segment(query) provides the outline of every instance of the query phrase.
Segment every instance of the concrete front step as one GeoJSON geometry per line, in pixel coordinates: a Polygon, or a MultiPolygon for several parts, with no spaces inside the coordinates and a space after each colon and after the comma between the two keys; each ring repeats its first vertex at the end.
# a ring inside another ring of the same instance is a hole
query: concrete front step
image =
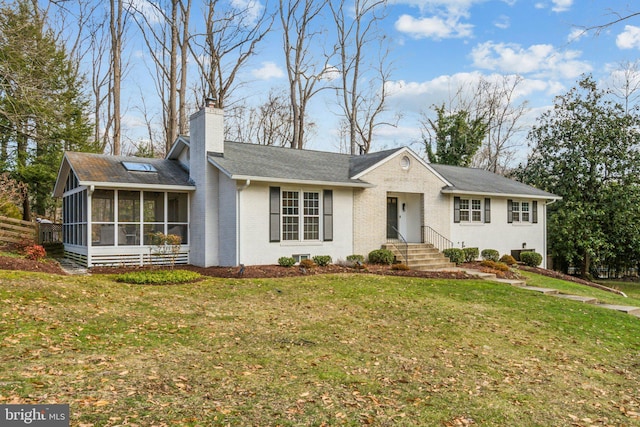
{"type": "Polygon", "coordinates": [[[382,245],[382,249],[387,249],[393,252],[397,260],[406,263],[412,269],[422,271],[429,270],[455,268],[455,264],[451,263],[441,252],[430,244],[417,244],[413,243],[406,246],[401,243],[396,244],[386,244],[382,245]]]}
{"type": "Polygon", "coordinates": [[[455,268],[455,264],[451,263],[438,263],[440,264],[433,263],[435,264],[419,265],[410,265],[409,267],[413,270],[419,271],[440,270],[446,270],[450,269],[455,268]]]}
{"type": "Polygon", "coordinates": [[[598,304],[599,307],[607,308],[640,317],[640,308],[638,307],[630,306],[626,306],[610,304],[598,304]]]}
{"type": "Polygon", "coordinates": [[[570,300],[575,301],[582,302],[586,304],[597,304],[598,300],[595,298],[582,296],[566,294],[555,294],[556,297],[570,300]]]}

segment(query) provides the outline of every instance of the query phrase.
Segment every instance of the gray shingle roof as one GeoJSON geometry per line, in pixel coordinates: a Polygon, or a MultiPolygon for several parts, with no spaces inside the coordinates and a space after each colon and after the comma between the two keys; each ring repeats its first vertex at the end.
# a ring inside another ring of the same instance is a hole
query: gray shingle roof
{"type": "Polygon", "coordinates": [[[76,174],[80,182],[91,183],[138,184],[145,185],[190,186],[188,172],[183,169],[177,161],[162,159],[141,158],[128,156],[115,156],[89,153],[67,152],[65,155],[76,174]],[[131,172],[123,166],[122,161],[148,163],[154,166],[158,172],[131,172]]]}
{"type": "Polygon", "coordinates": [[[559,197],[550,193],[485,170],[437,164],[429,164],[432,168],[446,179],[452,185],[444,187],[443,191],[450,192],[482,193],[493,194],[516,195],[544,198],[559,199],[559,197]]]}
{"type": "MultiPolygon", "coordinates": [[[[352,179],[353,173],[351,169],[352,156],[344,154],[307,150],[300,150],[288,148],[233,142],[226,141],[224,148],[224,155],[209,154],[209,160],[220,167],[228,176],[270,180],[319,182],[332,183],[360,187],[369,185],[365,182],[358,179],[352,179]]],[[[357,156],[362,158],[364,163],[366,156],[357,156]]],[[[359,166],[362,162],[356,162],[359,166]]]]}

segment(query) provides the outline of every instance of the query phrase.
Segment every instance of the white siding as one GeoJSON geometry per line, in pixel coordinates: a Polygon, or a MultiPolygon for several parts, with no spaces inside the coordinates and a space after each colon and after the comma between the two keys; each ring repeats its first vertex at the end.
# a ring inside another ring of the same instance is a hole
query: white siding
{"type": "Polygon", "coordinates": [[[233,266],[237,265],[236,256],[237,252],[236,247],[237,242],[236,235],[236,217],[237,213],[236,190],[236,181],[230,179],[221,173],[219,175],[219,190],[218,194],[219,216],[219,237],[220,241],[219,262],[219,266],[233,266]]]}
{"type": "Polygon", "coordinates": [[[269,242],[269,185],[262,183],[251,183],[249,187],[239,193],[241,226],[240,231],[240,253],[239,262],[248,265],[255,265],[276,264],[278,259],[283,256],[291,256],[295,254],[308,254],[312,257],[318,255],[330,255],[334,262],[353,253],[352,237],[353,233],[353,190],[322,187],[294,185],[274,185],[289,190],[312,191],[333,190],[333,216],[334,220],[333,241],[295,242],[284,241],[274,242],[269,242]]]}
{"type": "MultiPolygon", "coordinates": [[[[452,223],[451,234],[451,239],[456,247],[477,247],[481,251],[485,249],[494,249],[500,252],[500,255],[511,254],[511,250],[521,249],[524,242],[527,249],[534,249],[543,256],[543,266],[546,259],[545,229],[546,225],[546,209],[544,200],[538,200],[538,223],[525,222],[519,223],[507,223],[507,198],[491,197],[491,223],[453,223],[453,213],[449,216],[452,223]]],[[[468,196],[460,196],[464,198],[478,198],[482,200],[483,211],[482,215],[484,219],[484,197],[468,196]]],[[[453,195],[449,202],[452,213],[453,209],[453,195]]],[[[519,201],[532,201],[532,199],[526,199],[510,198],[519,201]]]]}

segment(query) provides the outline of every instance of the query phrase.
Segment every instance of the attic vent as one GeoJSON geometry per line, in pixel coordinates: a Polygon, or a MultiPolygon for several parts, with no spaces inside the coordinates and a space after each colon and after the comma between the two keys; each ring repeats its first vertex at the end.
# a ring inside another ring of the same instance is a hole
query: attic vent
{"type": "Polygon", "coordinates": [[[149,163],[135,162],[122,162],[123,166],[129,171],[142,172],[157,172],[157,170],[153,165],[149,163]]]}

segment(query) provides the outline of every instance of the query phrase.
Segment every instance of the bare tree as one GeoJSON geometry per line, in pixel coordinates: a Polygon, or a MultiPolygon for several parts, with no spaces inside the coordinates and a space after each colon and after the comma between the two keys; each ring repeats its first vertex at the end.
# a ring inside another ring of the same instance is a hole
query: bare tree
{"type": "Polygon", "coordinates": [[[280,0],[279,11],[283,34],[283,42],[289,85],[290,106],[292,114],[293,132],[290,144],[292,148],[303,149],[305,140],[307,108],[310,100],[322,87],[317,88],[316,84],[331,71],[329,67],[329,60],[333,53],[324,53],[324,59],[320,62],[312,49],[312,44],[318,45],[317,39],[321,32],[312,25],[313,20],[318,18],[328,2],[327,0],[296,0],[288,1],[280,0]]]}
{"type": "Polygon", "coordinates": [[[630,11],[622,12],[616,12],[609,8],[609,13],[612,19],[607,22],[603,24],[596,25],[590,26],[579,26],[583,31],[585,33],[592,31],[594,32],[596,36],[612,26],[624,21],[640,16],[640,12],[634,12],[630,11]]]}
{"type": "Polygon", "coordinates": [[[250,142],[262,145],[284,146],[289,145],[292,135],[292,128],[291,111],[286,94],[275,90],[270,90],[267,101],[256,107],[248,108],[245,103],[234,105],[228,115],[227,126],[227,134],[230,139],[246,142],[250,142]]]}
{"type": "Polygon", "coordinates": [[[632,107],[636,105],[640,99],[640,60],[636,60],[632,62],[626,61],[619,64],[618,68],[612,71],[611,76],[611,93],[622,102],[626,112],[628,113],[632,107]]]}
{"type": "MultiPolygon", "coordinates": [[[[205,0],[205,32],[193,34],[192,41],[189,45],[200,74],[200,96],[215,98],[220,108],[225,106],[235,86],[237,73],[255,53],[258,45],[269,31],[273,22],[273,18],[267,14],[267,9],[256,2],[247,2],[244,6],[238,7],[219,0],[205,0]]],[[[195,102],[202,102],[204,98],[198,98],[195,102]]]]}
{"type": "Polygon", "coordinates": [[[188,51],[188,37],[189,17],[191,6],[191,0],[170,0],[165,3],[157,3],[149,1],[139,3],[133,16],[140,29],[154,66],[154,76],[157,92],[162,104],[164,136],[164,152],[169,151],[178,134],[184,130],[186,113],[186,77],[187,71],[186,67],[188,51]]]}
{"type": "Polygon", "coordinates": [[[329,2],[337,32],[337,48],[339,60],[339,84],[337,90],[340,105],[348,126],[348,137],[351,155],[356,154],[356,146],[362,154],[369,152],[375,128],[388,123],[379,122],[378,118],[383,111],[386,99],[386,83],[389,79],[390,72],[387,63],[388,50],[385,46],[386,37],[382,34],[377,25],[385,16],[387,0],[353,0],[353,2],[329,2]],[[365,47],[376,45],[378,52],[378,60],[375,64],[367,60],[372,54],[371,49],[367,49],[367,56],[364,55],[365,47]]]}
{"type": "Polygon", "coordinates": [[[109,96],[110,115],[112,122],[111,136],[112,150],[113,155],[121,155],[121,100],[122,64],[122,59],[124,32],[124,11],[123,0],[110,0],[109,28],[111,45],[110,56],[111,63],[110,72],[111,77],[110,81],[109,96]]]}
{"type": "Polygon", "coordinates": [[[513,160],[519,143],[516,138],[523,130],[522,119],[529,110],[527,101],[518,102],[517,98],[519,85],[525,80],[520,76],[510,75],[491,81],[484,78],[479,81],[473,101],[475,104],[476,116],[483,116],[488,126],[487,135],[480,149],[474,158],[473,165],[496,173],[504,174],[513,160]]]}

